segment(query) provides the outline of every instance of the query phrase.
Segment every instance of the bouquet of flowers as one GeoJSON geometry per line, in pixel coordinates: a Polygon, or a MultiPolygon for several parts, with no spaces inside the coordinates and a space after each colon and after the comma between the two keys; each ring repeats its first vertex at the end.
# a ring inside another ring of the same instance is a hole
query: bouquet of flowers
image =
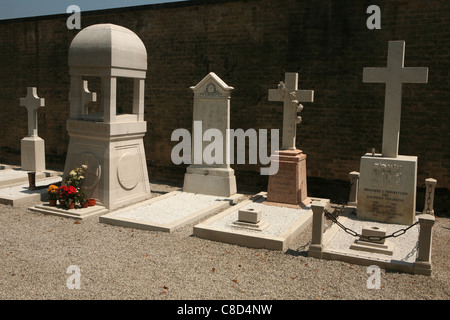
{"type": "Polygon", "coordinates": [[[55,185],[50,185],[47,190],[48,194],[48,199],[51,200],[57,200],[58,198],[58,187],[55,185]]]}
{"type": "Polygon", "coordinates": [[[65,180],[65,185],[74,187],[79,191],[84,180],[84,174],[87,169],[87,165],[83,165],[80,167],[70,171],[69,175],[65,180]]]}
{"type": "Polygon", "coordinates": [[[58,190],[59,200],[65,203],[65,204],[69,204],[76,201],[77,197],[78,191],[74,186],[68,186],[62,185],[64,186],[60,186],[58,190]]]}

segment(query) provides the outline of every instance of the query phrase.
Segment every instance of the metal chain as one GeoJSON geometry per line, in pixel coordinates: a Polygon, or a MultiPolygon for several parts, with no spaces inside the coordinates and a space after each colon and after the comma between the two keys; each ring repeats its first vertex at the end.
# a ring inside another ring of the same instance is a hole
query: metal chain
{"type": "Polygon", "coordinates": [[[427,214],[430,214],[431,197],[432,189],[431,187],[430,187],[428,192],[427,205],[427,214]]]}
{"type": "MultiPolygon", "coordinates": [[[[355,231],[351,229],[346,227],[337,220],[338,214],[335,217],[332,213],[325,210],[325,214],[330,220],[341,228],[347,233],[353,236],[358,237],[362,240],[371,242],[375,242],[380,241],[387,238],[394,237],[394,238],[402,235],[406,233],[409,229],[413,227],[419,223],[419,221],[418,221],[404,229],[400,229],[396,231],[389,235],[383,236],[365,236],[361,234],[359,234],[355,231]]],[[[341,210],[342,211],[343,207],[341,210]]]]}

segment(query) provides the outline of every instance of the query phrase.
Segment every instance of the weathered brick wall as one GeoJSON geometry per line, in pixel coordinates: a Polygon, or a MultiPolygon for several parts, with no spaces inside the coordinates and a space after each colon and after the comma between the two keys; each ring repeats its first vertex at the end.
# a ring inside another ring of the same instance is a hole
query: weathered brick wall
{"type": "MultiPolygon", "coordinates": [[[[450,98],[449,82],[450,58],[450,2],[445,0],[375,1],[333,0],[273,0],[209,1],[205,0],[81,13],[82,28],[97,23],[112,23],[122,25],[137,33],[147,46],[149,67],[146,85],[145,117],[148,123],[145,145],[151,179],[181,183],[186,167],[173,165],[170,158],[172,147],[177,143],[170,141],[172,131],[178,128],[191,129],[193,96],[189,87],[195,85],[209,72],[213,71],[234,89],[231,102],[231,128],[281,129],[282,117],[282,104],[268,102],[267,92],[283,80],[285,72],[299,72],[299,88],[315,90],[315,103],[304,103],[303,122],[298,129],[297,146],[308,155],[307,168],[311,183],[309,189],[313,196],[346,197],[348,172],[359,170],[360,157],[373,148],[381,152],[384,98],[384,84],[362,84],[363,67],[386,67],[388,40],[406,40],[405,67],[429,67],[429,84],[404,84],[400,147],[400,154],[419,156],[418,184],[423,187],[425,178],[434,177],[447,200],[450,183],[450,156],[448,102],[450,98]],[[368,30],[366,8],[372,4],[380,5],[382,30],[368,30]]],[[[39,134],[46,142],[47,163],[54,166],[63,166],[69,139],[65,127],[69,111],[69,81],[67,59],[69,44],[79,30],[68,30],[66,25],[67,15],[11,20],[0,22],[0,147],[0,162],[20,162],[20,141],[27,133],[26,109],[19,106],[19,98],[25,96],[27,86],[37,86],[39,96],[46,99],[46,105],[39,113],[39,134]]],[[[266,187],[268,177],[260,177],[258,165],[234,165],[238,179],[238,188],[258,190],[266,187]]],[[[119,95],[125,104],[130,92],[126,87],[119,89],[119,95]]],[[[98,91],[98,84],[92,83],[91,90],[98,91]]]]}

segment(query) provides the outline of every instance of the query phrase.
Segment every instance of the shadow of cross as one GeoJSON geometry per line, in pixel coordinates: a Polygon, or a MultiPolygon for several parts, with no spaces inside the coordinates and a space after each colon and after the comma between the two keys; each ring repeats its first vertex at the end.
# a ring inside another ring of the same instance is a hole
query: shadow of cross
{"type": "Polygon", "coordinates": [[[39,98],[37,94],[37,87],[27,87],[27,96],[24,98],[20,98],[20,106],[26,106],[28,113],[28,137],[38,137],[38,119],[37,112],[39,107],[45,107],[45,98],[39,98]]]}
{"type": "Polygon", "coordinates": [[[385,157],[397,158],[398,154],[400,125],[401,115],[402,83],[428,83],[428,68],[424,67],[416,67],[412,68],[404,67],[405,45],[405,41],[389,41],[388,50],[387,68],[363,68],[363,82],[368,83],[386,83],[385,103],[382,148],[382,155],[385,157]]]}
{"type": "Polygon", "coordinates": [[[301,118],[297,117],[297,112],[301,111],[303,107],[298,103],[303,102],[313,102],[314,98],[314,90],[298,90],[298,73],[286,73],[284,83],[282,82],[278,85],[278,89],[269,89],[268,96],[269,101],[277,101],[284,102],[283,117],[282,145],[281,149],[286,150],[296,150],[296,126],[300,123],[301,118]]]}

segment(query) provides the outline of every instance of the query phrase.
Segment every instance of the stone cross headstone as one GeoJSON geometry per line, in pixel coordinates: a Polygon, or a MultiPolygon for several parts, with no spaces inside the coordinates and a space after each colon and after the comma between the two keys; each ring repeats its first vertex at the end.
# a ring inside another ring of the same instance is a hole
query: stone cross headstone
{"type": "Polygon", "coordinates": [[[363,73],[363,82],[370,83],[386,83],[383,136],[382,147],[382,155],[386,157],[396,158],[398,154],[401,113],[402,95],[402,83],[427,83],[428,79],[428,68],[420,67],[404,67],[405,45],[405,41],[390,41],[388,48],[387,68],[364,68],[363,73]]]}
{"type": "Polygon", "coordinates": [[[193,121],[193,127],[192,164],[187,168],[184,180],[183,192],[186,192],[229,197],[237,192],[236,180],[234,172],[227,160],[227,147],[230,137],[229,133],[230,125],[230,103],[231,93],[234,88],[229,86],[214,73],[212,72],[205,77],[195,86],[191,88],[194,94],[193,121]],[[205,150],[210,147],[210,143],[204,139],[205,131],[213,131],[221,135],[217,140],[215,137],[214,142],[220,140],[223,142],[220,150],[215,150],[215,155],[217,159],[209,159],[215,161],[210,161],[204,158],[205,150]]]}
{"type": "Polygon", "coordinates": [[[280,101],[284,102],[283,119],[282,146],[272,157],[272,161],[278,162],[278,173],[269,176],[267,192],[267,202],[282,206],[299,206],[308,205],[311,200],[307,195],[306,162],[306,155],[300,150],[296,148],[296,126],[301,122],[301,118],[297,116],[297,113],[302,111],[303,107],[299,102],[313,102],[314,94],[314,90],[298,90],[298,73],[285,73],[285,82],[280,82],[277,89],[270,89],[268,93],[268,101],[280,101]]]}
{"type": "Polygon", "coordinates": [[[38,109],[45,106],[45,99],[37,97],[37,87],[27,87],[27,96],[24,98],[20,98],[20,106],[26,107],[28,112],[28,136],[21,140],[21,169],[25,171],[33,171],[38,172],[45,171],[45,144],[43,139],[38,136],[38,109]]]}
{"type": "Polygon", "coordinates": [[[280,82],[277,89],[270,89],[268,93],[269,97],[269,101],[279,101],[284,102],[283,117],[282,145],[282,149],[287,150],[291,150],[296,149],[296,127],[302,119],[297,116],[297,112],[301,111],[303,107],[298,103],[303,102],[313,102],[314,98],[314,90],[298,90],[298,73],[285,73],[285,82],[280,82]]]}
{"type": "Polygon", "coordinates": [[[361,158],[359,187],[358,188],[357,217],[384,222],[408,225],[413,223],[415,219],[417,175],[417,156],[410,156],[398,155],[401,110],[402,88],[402,83],[426,83],[428,76],[428,68],[404,68],[405,41],[389,41],[387,68],[364,68],[363,75],[363,82],[386,83],[386,88],[383,135],[382,154],[368,153],[361,158]]]}
{"type": "Polygon", "coordinates": [[[38,137],[38,109],[45,106],[45,98],[39,98],[37,94],[37,87],[27,87],[27,96],[24,98],[20,98],[20,106],[26,107],[28,114],[28,135],[29,137],[33,136],[38,137]]]}

